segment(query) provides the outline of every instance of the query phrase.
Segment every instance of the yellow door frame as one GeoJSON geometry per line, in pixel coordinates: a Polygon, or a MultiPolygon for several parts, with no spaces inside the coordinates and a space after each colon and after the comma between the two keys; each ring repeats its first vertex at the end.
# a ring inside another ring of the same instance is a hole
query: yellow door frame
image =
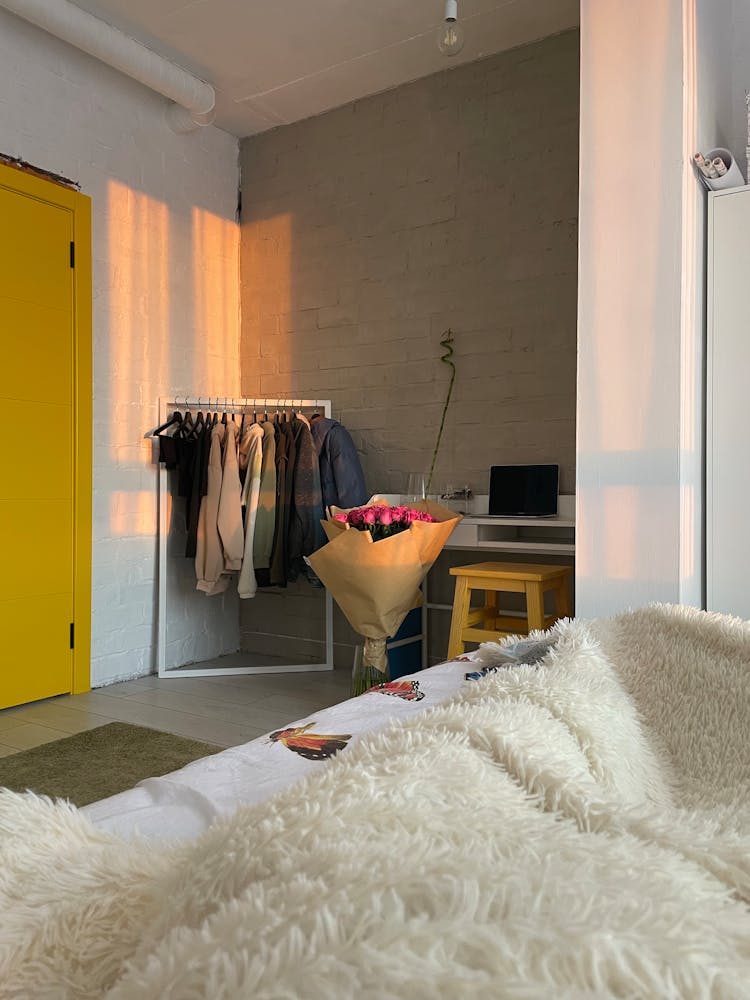
{"type": "Polygon", "coordinates": [[[74,263],[73,341],[74,485],[73,620],[75,624],[72,682],[73,694],[90,690],[91,596],[92,499],[92,292],[91,269],[91,199],[70,188],[9,165],[0,164],[0,186],[13,191],[70,211],[73,219],[74,263]]]}

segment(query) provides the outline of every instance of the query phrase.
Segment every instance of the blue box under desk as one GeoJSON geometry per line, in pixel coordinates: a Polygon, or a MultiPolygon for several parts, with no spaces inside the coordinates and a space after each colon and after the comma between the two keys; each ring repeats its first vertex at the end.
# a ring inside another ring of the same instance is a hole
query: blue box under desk
{"type": "Polygon", "coordinates": [[[422,666],[422,616],[423,612],[422,607],[411,609],[395,636],[387,641],[387,652],[390,678],[394,680],[406,675],[419,671],[422,666]]]}

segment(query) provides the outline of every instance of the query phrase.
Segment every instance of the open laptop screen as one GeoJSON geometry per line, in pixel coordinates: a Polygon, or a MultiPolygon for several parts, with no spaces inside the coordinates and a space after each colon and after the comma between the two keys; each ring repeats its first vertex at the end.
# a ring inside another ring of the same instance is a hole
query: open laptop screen
{"type": "Polygon", "coordinates": [[[545,465],[525,465],[493,466],[490,470],[489,505],[489,514],[495,516],[553,516],[557,514],[558,506],[558,491],[559,465],[547,464],[545,465]]]}

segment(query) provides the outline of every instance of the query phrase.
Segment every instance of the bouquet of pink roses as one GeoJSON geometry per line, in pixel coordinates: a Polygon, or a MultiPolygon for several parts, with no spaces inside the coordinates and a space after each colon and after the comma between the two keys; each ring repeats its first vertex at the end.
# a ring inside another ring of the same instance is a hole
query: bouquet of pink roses
{"type": "Polygon", "coordinates": [[[432,523],[436,520],[429,512],[406,506],[391,506],[385,503],[375,502],[363,507],[337,511],[333,516],[333,521],[362,530],[369,530],[373,541],[378,541],[408,529],[416,521],[432,523]]]}
{"type": "Polygon", "coordinates": [[[366,506],[349,510],[330,509],[328,520],[321,522],[330,542],[307,558],[310,566],[333,596],[351,625],[365,639],[362,676],[355,679],[355,694],[388,678],[386,640],[397,632],[408,612],[422,603],[421,583],[461,517],[455,512],[430,501],[420,501],[410,506],[390,506],[375,498],[366,506]]]}

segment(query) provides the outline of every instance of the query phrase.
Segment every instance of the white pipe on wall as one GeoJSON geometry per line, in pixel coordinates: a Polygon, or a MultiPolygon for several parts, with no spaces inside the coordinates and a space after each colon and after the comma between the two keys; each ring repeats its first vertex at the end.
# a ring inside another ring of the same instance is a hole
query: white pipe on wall
{"type": "Polygon", "coordinates": [[[0,6],[91,55],[173,101],[167,112],[167,119],[171,128],[177,132],[188,132],[202,125],[212,124],[215,101],[214,88],[97,17],[88,13],[67,0],[0,0],[0,6]]]}

